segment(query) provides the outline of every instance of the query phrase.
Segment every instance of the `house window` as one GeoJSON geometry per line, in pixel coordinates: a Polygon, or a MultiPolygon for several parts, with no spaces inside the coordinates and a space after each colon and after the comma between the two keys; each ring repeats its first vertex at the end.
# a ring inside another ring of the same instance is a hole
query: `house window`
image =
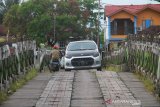
{"type": "Polygon", "coordinates": [[[111,34],[114,35],[122,35],[133,34],[134,30],[134,22],[133,24],[132,20],[128,19],[115,19],[115,20],[111,22],[111,34]]]}
{"type": "Polygon", "coordinates": [[[113,20],[115,21],[111,22],[111,34],[114,34],[112,35],[117,34],[117,21],[113,20]]]}
{"type": "Polygon", "coordinates": [[[149,19],[145,19],[147,20],[143,20],[142,23],[142,28],[145,29],[149,27],[153,24],[153,20],[149,19]]]}

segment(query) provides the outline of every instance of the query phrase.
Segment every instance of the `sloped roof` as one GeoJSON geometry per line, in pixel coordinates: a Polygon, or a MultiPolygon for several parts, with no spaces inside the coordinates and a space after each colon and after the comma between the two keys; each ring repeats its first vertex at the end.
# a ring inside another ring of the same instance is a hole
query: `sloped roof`
{"type": "Polygon", "coordinates": [[[111,16],[123,10],[124,11],[129,12],[129,13],[134,15],[135,14],[147,8],[153,9],[154,10],[160,12],[160,4],[146,4],[144,5],[106,5],[105,8],[105,15],[107,16],[111,16]]]}

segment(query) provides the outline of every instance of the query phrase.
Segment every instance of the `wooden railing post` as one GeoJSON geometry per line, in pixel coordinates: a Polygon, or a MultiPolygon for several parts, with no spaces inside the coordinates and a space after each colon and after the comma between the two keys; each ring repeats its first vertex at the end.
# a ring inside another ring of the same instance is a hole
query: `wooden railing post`
{"type": "Polygon", "coordinates": [[[158,64],[157,75],[157,79],[160,79],[160,54],[159,56],[158,64]]]}

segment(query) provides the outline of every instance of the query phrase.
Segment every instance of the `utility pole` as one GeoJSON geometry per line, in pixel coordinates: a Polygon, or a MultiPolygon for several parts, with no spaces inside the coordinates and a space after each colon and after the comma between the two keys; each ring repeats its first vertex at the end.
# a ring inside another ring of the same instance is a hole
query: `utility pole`
{"type": "Polygon", "coordinates": [[[55,29],[56,21],[56,17],[54,13],[54,41],[56,41],[56,36],[55,33],[56,35],[55,29]]]}
{"type": "Polygon", "coordinates": [[[100,18],[99,20],[100,16],[100,0],[98,0],[98,19],[97,17],[98,24],[97,22],[98,26],[98,30],[97,39],[97,44],[100,50],[100,32],[99,34],[100,30],[100,18]]]}
{"type": "Polygon", "coordinates": [[[57,4],[54,4],[54,10],[55,8],[54,17],[54,41],[56,41],[56,28],[55,30],[56,26],[55,28],[56,24],[56,10],[57,4]]]}

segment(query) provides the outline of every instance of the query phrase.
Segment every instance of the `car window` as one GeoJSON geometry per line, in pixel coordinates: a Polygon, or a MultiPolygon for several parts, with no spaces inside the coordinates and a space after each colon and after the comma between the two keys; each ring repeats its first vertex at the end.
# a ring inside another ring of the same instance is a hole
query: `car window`
{"type": "Polygon", "coordinates": [[[70,43],[67,50],[70,51],[84,50],[95,50],[97,48],[95,43],[93,42],[72,42],[74,43],[70,43]]]}

